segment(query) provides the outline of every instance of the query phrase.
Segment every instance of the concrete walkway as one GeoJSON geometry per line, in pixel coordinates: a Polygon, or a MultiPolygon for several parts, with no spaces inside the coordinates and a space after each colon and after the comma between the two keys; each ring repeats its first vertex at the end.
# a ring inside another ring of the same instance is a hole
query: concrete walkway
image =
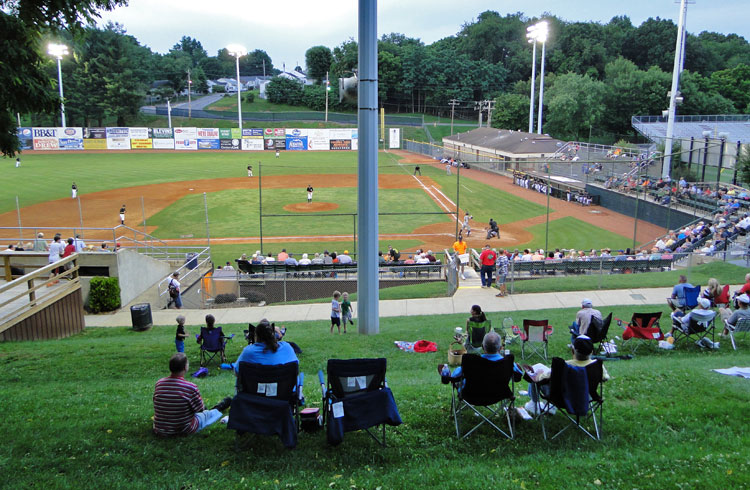
{"type": "MultiPolygon", "coordinates": [[[[511,312],[515,311],[554,308],[578,308],[583,297],[591,299],[595,308],[599,309],[619,305],[659,305],[666,308],[666,298],[670,296],[672,288],[654,288],[518,294],[501,298],[495,297],[497,289],[484,289],[467,276],[467,281],[463,282],[453,297],[422,299],[388,300],[380,301],[380,317],[453,314],[458,313],[468,315],[472,304],[479,304],[485,312],[511,312]]],[[[206,313],[214,314],[219,324],[255,323],[264,317],[276,322],[306,321],[328,321],[330,317],[330,303],[326,303],[236,308],[217,308],[209,310],[160,310],[152,311],[154,325],[173,325],[177,314],[184,314],[187,325],[203,325],[206,313]]],[[[119,327],[132,325],[130,311],[122,310],[113,314],[85,316],[86,327],[119,327]]],[[[733,285],[731,291],[738,289],[742,285],[733,285]]]]}

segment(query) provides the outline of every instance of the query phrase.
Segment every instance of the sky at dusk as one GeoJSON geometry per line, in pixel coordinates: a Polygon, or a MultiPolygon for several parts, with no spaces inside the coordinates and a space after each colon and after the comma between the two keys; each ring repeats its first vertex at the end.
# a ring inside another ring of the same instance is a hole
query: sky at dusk
{"type": "MultiPolygon", "coordinates": [[[[102,14],[103,22],[110,20],[123,24],[127,32],[155,51],[165,53],[184,35],[198,39],[211,56],[231,42],[243,44],[248,50],[261,49],[267,52],[278,69],[284,64],[290,69],[297,65],[304,66],[304,53],[310,46],[323,45],[333,48],[350,38],[357,38],[357,2],[353,0],[331,0],[271,2],[249,2],[241,0],[225,0],[217,3],[188,0],[130,0],[129,5],[102,14]]],[[[636,26],[650,17],[670,18],[676,22],[679,14],[679,3],[672,0],[631,0],[624,2],[593,0],[528,0],[521,2],[479,0],[464,2],[441,0],[380,0],[378,4],[378,35],[394,32],[421,39],[425,44],[456,34],[464,23],[472,22],[482,11],[494,10],[503,15],[520,11],[529,17],[538,17],[547,12],[568,21],[596,21],[606,23],[614,16],[627,15],[636,26]]],[[[697,34],[702,31],[739,34],[747,39],[750,35],[750,0],[726,0],[716,1],[696,0],[688,6],[687,31],[697,34]]]]}

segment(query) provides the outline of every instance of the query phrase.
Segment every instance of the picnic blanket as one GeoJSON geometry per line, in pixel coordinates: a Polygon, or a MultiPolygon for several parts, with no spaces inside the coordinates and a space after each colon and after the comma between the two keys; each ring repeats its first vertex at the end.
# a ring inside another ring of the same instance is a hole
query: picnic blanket
{"type": "Polygon", "coordinates": [[[437,344],[433,342],[425,340],[419,340],[414,342],[404,341],[394,341],[396,346],[403,351],[408,352],[415,352],[419,353],[430,352],[437,352],[437,344]]]}

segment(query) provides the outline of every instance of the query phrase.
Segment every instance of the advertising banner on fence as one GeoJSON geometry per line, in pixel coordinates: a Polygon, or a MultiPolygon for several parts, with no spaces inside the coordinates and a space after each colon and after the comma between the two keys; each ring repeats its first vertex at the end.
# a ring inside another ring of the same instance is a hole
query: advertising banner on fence
{"type": "Polygon", "coordinates": [[[214,139],[218,140],[220,137],[218,128],[197,128],[197,139],[214,139]]]}
{"type": "Polygon", "coordinates": [[[197,141],[198,148],[199,150],[220,149],[220,139],[200,139],[200,137],[197,141]]]}
{"type": "Polygon", "coordinates": [[[286,135],[286,131],[285,128],[265,128],[263,131],[264,138],[271,139],[276,139],[281,138],[285,139],[286,135]]]}
{"type": "Polygon", "coordinates": [[[33,150],[59,150],[58,128],[32,128],[33,142],[33,150]]]}
{"type": "Polygon", "coordinates": [[[174,137],[172,128],[152,128],[152,139],[171,139],[174,137]]]}
{"type": "Polygon", "coordinates": [[[107,149],[124,150],[130,150],[130,135],[129,128],[125,127],[106,127],[107,145],[107,149]]]}
{"type": "Polygon", "coordinates": [[[33,149],[33,133],[31,127],[17,127],[17,136],[21,150],[28,150],[33,149]]]}
{"type": "Polygon", "coordinates": [[[264,145],[266,150],[272,150],[270,151],[279,150],[286,150],[286,138],[285,138],[271,139],[264,139],[264,145]]]}
{"type": "Polygon", "coordinates": [[[233,139],[237,138],[238,139],[242,137],[242,130],[241,130],[238,128],[231,128],[231,138],[233,139]]]}
{"type": "Polygon", "coordinates": [[[84,150],[107,150],[107,138],[92,138],[90,139],[83,139],[84,150]]]}
{"type": "Polygon", "coordinates": [[[352,139],[330,139],[330,150],[334,151],[351,150],[352,148],[352,139]]]}
{"type": "Polygon", "coordinates": [[[152,149],[175,149],[175,140],[171,138],[168,139],[164,138],[152,138],[152,149]]]}
{"type": "Polygon", "coordinates": [[[400,128],[389,128],[389,148],[396,149],[400,148],[400,128]]]}
{"type": "Polygon", "coordinates": [[[197,132],[197,128],[193,127],[187,128],[174,128],[174,144],[176,150],[198,150],[197,132]]]}
{"type": "Polygon", "coordinates": [[[137,127],[139,128],[130,128],[130,132],[129,135],[131,139],[142,139],[140,140],[149,139],[152,137],[150,133],[151,133],[149,128],[137,127]]]}
{"type": "Polygon", "coordinates": [[[240,145],[241,139],[234,139],[223,139],[219,140],[220,142],[220,150],[241,150],[241,143],[240,145]]]}
{"type": "Polygon", "coordinates": [[[329,129],[308,129],[308,150],[326,151],[330,150],[330,146],[329,129]]]}
{"type": "Polygon", "coordinates": [[[264,141],[269,141],[273,142],[273,140],[265,140],[262,138],[242,138],[241,142],[242,150],[249,151],[260,151],[264,150],[264,141]]]}
{"type": "Polygon", "coordinates": [[[306,151],[308,148],[308,136],[293,136],[287,135],[285,143],[286,145],[286,149],[290,151],[306,151]]]}
{"type": "Polygon", "coordinates": [[[329,139],[351,140],[353,136],[352,133],[358,131],[350,128],[330,128],[329,131],[329,139]]]}
{"type": "Polygon", "coordinates": [[[229,128],[219,128],[219,138],[223,140],[228,140],[232,139],[231,129],[229,128]]]}
{"type": "Polygon", "coordinates": [[[72,127],[68,127],[59,129],[58,136],[58,145],[61,150],[84,150],[83,141],[83,129],[79,127],[78,128],[72,127]]]}
{"type": "Polygon", "coordinates": [[[262,128],[248,128],[242,130],[242,137],[245,138],[249,137],[256,138],[263,138],[264,134],[264,132],[262,128]]]}
{"type": "Polygon", "coordinates": [[[84,128],[83,132],[83,136],[84,140],[87,139],[93,139],[106,140],[107,135],[106,134],[106,128],[84,128]]]}

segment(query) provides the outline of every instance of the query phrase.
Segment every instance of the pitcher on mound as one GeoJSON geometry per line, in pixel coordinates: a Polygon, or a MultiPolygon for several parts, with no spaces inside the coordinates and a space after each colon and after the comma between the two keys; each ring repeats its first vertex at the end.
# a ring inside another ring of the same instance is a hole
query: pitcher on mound
{"type": "Polygon", "coordinates": [[[313,196],[313,192],[314,190],[312,186],[310,185],[308,185],[307,190],[307,202],[310,203],[312,202],[313,196]]]}

